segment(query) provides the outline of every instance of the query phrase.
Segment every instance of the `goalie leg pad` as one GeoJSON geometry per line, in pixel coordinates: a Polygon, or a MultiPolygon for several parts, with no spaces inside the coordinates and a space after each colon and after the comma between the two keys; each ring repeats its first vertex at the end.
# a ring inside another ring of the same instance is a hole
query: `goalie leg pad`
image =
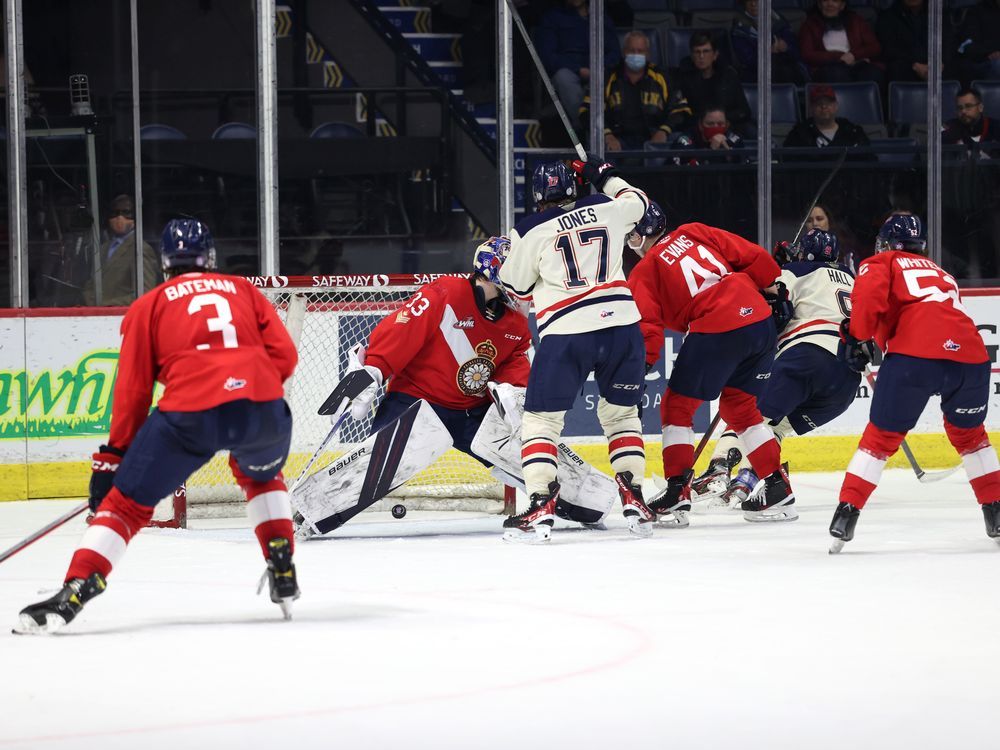
{"type": "Polygon", "coordinates": [[[453,445],[450,434],[432,407],[420,399],[410,406],[402,415],[384,426],[361,444],[350,449],[333,462],[304,480],[292,493],[292,504],[303,522],[317,533],[322,534],[337,528],[433,463],[453,445]]]}

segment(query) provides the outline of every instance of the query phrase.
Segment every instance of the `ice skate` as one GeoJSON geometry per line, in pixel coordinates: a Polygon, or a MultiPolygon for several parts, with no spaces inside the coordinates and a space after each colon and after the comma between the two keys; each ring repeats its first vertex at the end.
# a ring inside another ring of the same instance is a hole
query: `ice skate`
{"type": "Polygon", "coordinates": [[[1000,501],[996,501],[991,503],[983,504],[982,509],[986,526],[986,532],[989,537],[995,539],[1000,543],[1000,501]]]}
{"type": "Polygon", "coordinates": [[[260,594],[266,580],[269,586],[270,600],[279,605],[285,620],[290,620],[292,602],[300,596],[295,567],[292,561],[291,544],[288,539],[279,537],[268,541],[268,547],[270,556],[267,562],[267,567],[259,583],[257,593],[260,594]]]}
{"type": "Polygon", "coordinates": [[[686,528],[689,524],[688,515],[691,509],[690,492],[690,483],[694,472],[690,469],[678,476],[669,477],[665,488],[646,505],[657,515],[657,525],[669,528],[686,528]]]}
{"type": "Polygon", "coordinates": [[[658,516],[644,502],[641,485],[633,483],[633,475],[631,471],[616,473],[615,480],[618,485],[624,515],[628,523],[628,528],[631,533],[641,537],[650,537],[653,532],[653,524],[658,516]]]}
{"type": "Polygon", "coordinates": [[[559,482],[550,482],[548,494],[536,493],[531,494],[529,508],[525,512],[507,518],[503,524],[504,530],[503,541],[531,544],[544,543],[550,541],[552,528],[555,517],[555,509],[559,493],[559,482]]]}
{"type": "Polygon", "coordinates": [[[102,575],[95,572],[86,579],[76,578],[66,582],[58,593],[49,599],[26,607],[19,613],[19,623],[13,632],[23,634],[46,633],[54,633],[72,621],[88,601],[103,592],[106,587],[106,581],[102,575]]]}
{"type": "Polygon", "coordinates": [[[737,475],[729,484],[728,488],[721,497],[715,498],[710,502],[709,507],[731,510],[740,510],[744,501],[748,499],[759,482],[759,478],[752,469],[747,468],[739,471],[737,475]]]}
{"type": "Polygon", "coordinates": [[[829,534],[835,538],[829,550],[829,554],[837,554],[842,550],[845,543],[853,539],[854,531],[860,513],[860,509],[846,502],[841,502],[836,509],[829,528],[829,534]]]}
{"type": "Polygon", "coordinates": [[[696,502],[721,497],[731,485],[731,471],[742,459],[742,454],[738,448],[730,448],[725,457],[713,458],[705,472],[693,480],[691,485],[692,501],[696,502]]]}
{"type": "Polygon", "coordinates": [[[794,493],[789,482],[786,469],[783,465],[776,471],[764,478],[763,483],[742,503],[741,508],[744,512],[744,519],[751,522],[771,522],[794,521],[799,517],[794,507],[794,493]]]}

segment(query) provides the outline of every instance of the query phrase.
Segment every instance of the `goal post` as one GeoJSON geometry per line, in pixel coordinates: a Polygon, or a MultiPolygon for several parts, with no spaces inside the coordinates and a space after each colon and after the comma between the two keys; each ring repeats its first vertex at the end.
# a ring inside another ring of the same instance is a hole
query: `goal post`
{"type": "MultiPolygon", "coordinates": [[[[297,368],[285,385],[285,397],[293,413],[292,445],[283,472],[290,487],[331,428],[330,417],[318,415],[316,411],[347,371],[349,351],[366,341],[377,323],[400,308],[420,287],[443,274],[361,274],[357,275],[248,277],[255,287],[269,299],[295,342],[299,357],[297,368]]],[[[514,513],[514,491],[494,479],[483,464],[453,448],[431,466],[371,508],[386,511],[399,502],[410,510],[464,510],[491,513],[514,513]]],[[[242,516],[244,499],[229,470],[227,452],[221,452],[189,478],[184,492],[175,493],[174,503],[163,502],[166,513],[157,513],[157,525],[181,526],[181,514],[187,518],[230,517],[242,516]]],[[[369,436],[372,415],[358,421],[350,416],[312,468],[317,471],[369,436]]]]}

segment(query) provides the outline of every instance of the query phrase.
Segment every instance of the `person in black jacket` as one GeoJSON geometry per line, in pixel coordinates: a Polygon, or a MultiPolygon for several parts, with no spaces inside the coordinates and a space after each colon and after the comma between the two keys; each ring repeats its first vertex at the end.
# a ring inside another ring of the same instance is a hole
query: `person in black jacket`
{"type": "Polygon", "coordinates": [[[732,66],[720,64],[717,44],[711,34],[703,32],[693,33],[690,40],[690,58],[686,58],[680,68],[676,79],[680,89],[694,112],[704,112],[708,106],[723,106],[734,129],[745,137],[753,137],[756,133],[751,111],[742,87],[738,73],[732,66]]]}
{"type": "Polygon", "coordinates": [[[876,26],[876,35],[882,48],[882,59],[886,67],[888,81],[928,81],[928,13],[926,0],[896,0],[893,6],[879,15],[876,26]]]}
{"type": "MultiPolygon", "coordinates": [[[[808,78],[805,67],[800,59],[797,37],[790,24],[777,10],[771,10],[771,83],[793,83],[799,85],[804,84],[808,78]]],[[[735,63],[744,82],[757,84],[757,57],[759,0],[739,0],[743,6],[743,13],[733,21],[730,37],[735,63]]]]}
{"type": "MultiPolygon", "coordinates": [[[[838,106],[836,95],[832,87],[820,84],[810,89],[810,107],[812,116],[797,124],[789,133],[784,142],[785,147],[811,147],[816,148],[837,147],[870,146],[870,141],[862,128],[846,119],[836,117],[838,106]]],[[[872,155],[860,155],[853,157],[849,154],[848,158],[863,160],[872,159],[872,155]]]]}
{"type": "Polygon", "coordinates": [[[969,9],[957,35],[957,45],[958,61],[961,68],[963,77],[969,80],[981,79],[1000,80],[1000,0],[981,0],[978,5],[969,9]]]}

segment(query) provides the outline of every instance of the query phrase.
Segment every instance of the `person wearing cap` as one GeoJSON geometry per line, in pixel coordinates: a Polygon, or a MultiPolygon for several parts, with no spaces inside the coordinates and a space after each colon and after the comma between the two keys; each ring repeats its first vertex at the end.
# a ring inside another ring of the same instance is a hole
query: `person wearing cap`
{"type": "MultiPolygon", "coordinates": [[[[804,121],[796,124],[786,138],[783,145],[787,147],[809,147],[814,148],[870,146],[869,139],[861,127],[845,118],[837,117],[838,105],[836,94],[832,87],[825,85],[818,85],[809,89],[810,116],[804,121]]],[[[856,155],[848,154],[849,159],[871,159],[871,155],[856,155]]]]}
{"type": "Polygon", "coordinates": [[[872,81],[882,86],[884,82],[884,72],[877,61],[881,54],[881,46],[871,26],[863,17],[847,8],[847,0],[817,0],[814,6],[808,13],[799,30],[799,43],[802,60],[809,68],[812,81],[833,82],[872,81]]]}
{"type": "MultiPolygon", "coordinates": [[[[127,306],[137,298],[135,262],[135,206],[131,196],[123,194],[114,198],[109,207],[108,222],[108,237],[100,249],[101,297],[97,298],[94,277],[87,281],[82,292],[86,305],[127,306]]],[[[159,256],[148,243],[142,242],[144,287],[139,294],[154,288],[161,280],[159,256]]]]}

